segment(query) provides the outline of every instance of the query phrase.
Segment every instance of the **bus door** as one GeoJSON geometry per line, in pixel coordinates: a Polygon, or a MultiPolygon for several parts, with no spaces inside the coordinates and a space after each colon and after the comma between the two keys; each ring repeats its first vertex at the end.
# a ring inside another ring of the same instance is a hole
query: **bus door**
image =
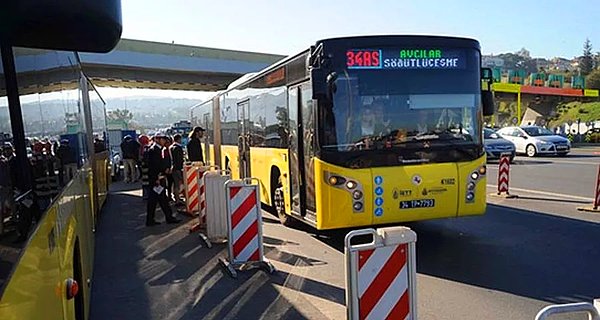
{"type": "Polygon", "coordinates": [[[305,83],[290,88],[288,93],[289,121],[289,150],[291,210],[305,218],[308,212],[313,221],[315,209],[313,161],[314,150],[313,146],[314,136],[313,106],[311,90],[309,83],[305,83]]]}
{"type": "Polygon", "coordinates": [[[306,213],[313,221],[316,217],[315,183],[314,157],[315,153],[315,118],[314,101],[312,98],[312,89],[310,83],[307,82],[300,85],[300,104],[302,123],[302,139],[300,139],[303,143],[303,159],[304,177],[306,213]]]}
{"type": "Polygon", "coordinates": [[[251,177],[250,164],[250,137],[249,104],[249,100],[246,100],[237,104],[238,110],[237,114],[238,120],[238,129],[239,135],[238,139],[239,167],[239,173],[241,178],[251,177]]]}

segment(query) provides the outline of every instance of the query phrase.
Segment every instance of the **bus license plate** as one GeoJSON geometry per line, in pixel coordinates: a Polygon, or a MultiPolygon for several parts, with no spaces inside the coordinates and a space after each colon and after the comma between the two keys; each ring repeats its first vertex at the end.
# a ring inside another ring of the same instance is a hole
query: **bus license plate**
{"type": "Polygon", "coordinates": [[[400,209],[426,208],[433,207],[435,206],[435,200],[433,199],[420,199],[416,200],[400,201],[400,209]]]}

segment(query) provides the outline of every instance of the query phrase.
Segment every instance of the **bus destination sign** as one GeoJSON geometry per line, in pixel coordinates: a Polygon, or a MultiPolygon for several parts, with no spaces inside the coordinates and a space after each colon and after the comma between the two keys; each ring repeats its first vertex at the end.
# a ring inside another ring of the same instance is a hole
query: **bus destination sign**
{"type": "Polygon", "coordinates": [[[466,65],[466,61],[464,51],[453,49],[418,49],[409,48],[405,49],[351,49],[346,51],[346,67],[349,69],[385,69],[389,70],[410,69],[464,69],[466,65]]]}

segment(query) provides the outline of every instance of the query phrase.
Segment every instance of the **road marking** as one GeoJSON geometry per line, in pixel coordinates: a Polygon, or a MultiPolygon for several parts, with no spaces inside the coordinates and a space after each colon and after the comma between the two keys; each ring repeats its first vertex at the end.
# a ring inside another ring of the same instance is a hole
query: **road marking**
{"type": "Polygon", "coordinates": [[[600,161],[598,162],[577,161],[569,160],[549,160],[553,162],[553,163],[557,163],[574,164],[593,165],[599,165],[600,163],[600,161]]]}
{"type": "MultiPolygon", "coordinates": [[[[561,164],[571,164],[592,165],[600,165],[600,161],[596,162],[581,161],[565,160],[542,159],[537,160],[533,160],[515,159],[515,163],[512,165],[517,167],[520,165],[532,164],[549,165],[554,163],[561,164]],[[548,161],[545,163],[540,163],[540,161],[548,161]]],[[[493,165],[492,166],[488,166],[489,169],[498,169],[497,166],[493,165]]]]}
{"type": "MultiPolygon", "coordinates": [[[[577,196],[552,192],[528,189],[511,187],[509,191],[517,191],[535,194],[564,198],[577,200],[588,201],[592,202],[595,200],[593,198],[577,196]]],[[[487,186],[491,188],[495,188],[498,186],[489,184],[487,186]]]]}

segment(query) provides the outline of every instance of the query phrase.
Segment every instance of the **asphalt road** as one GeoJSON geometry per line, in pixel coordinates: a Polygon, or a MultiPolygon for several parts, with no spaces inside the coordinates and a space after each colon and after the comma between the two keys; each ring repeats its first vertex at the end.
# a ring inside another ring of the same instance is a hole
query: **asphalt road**
{"type": "MultiPolygon", "coordinates": [[[[512,167],[511,186],[520,197],[514,200],[488,196],[488,210],[484,216],[428,221],[407,224],[417,233],[417,296],[419,319],[533,319],[539,310],[548,304],[587,301],[600,297],[600,214],[577,211],[578,206],[589,205],[600,158],[599,149],[575,150],[572,156],[564,158],[518,158],[512,167]]],[[[95,271],[92,300],[92,319],[345,319],[343,238],[347,230],[318,234],[306,226],[293,229],[283,227],[267,212],[264,217],[265,253],[278,270],[273,276],[259,270],[250,270],[240,274],[239,279],[230,279],[219,265],[218,258],[226,255],[225,245],[217,245],[211,249],[203,248],[197,236],[187,232],[190,223],[178,226],[163,225],[150,229],[142,227],[144,212],[138,190],[113,192],[105,210],[97,236],[95,271]]],[[[489,193],[494,191],[495,164],[489,163],[489,193]]],[[[588,319],[582,314],[555,319],[588,319]]]]}
{"type": "MultiPolygon", "coordinates": [[[[600,162],[600,148],[591,148],[587,149],[574,149],[570,154],[565,157],[538,157],[530,158],[523,156],[517,156],[511,168],[510,177],[510,186],[515,188],[515,194],[518,191],[525,192],[532,190],[540,195],[546,195],[550,196],[554,194],[561,196],[574,196],[574,198],[592,199],[600,162]]],[[[488,176],[488,185],[496,185],[498,172],[497,162],[488,164],[489,175],[488,176]]]]}

